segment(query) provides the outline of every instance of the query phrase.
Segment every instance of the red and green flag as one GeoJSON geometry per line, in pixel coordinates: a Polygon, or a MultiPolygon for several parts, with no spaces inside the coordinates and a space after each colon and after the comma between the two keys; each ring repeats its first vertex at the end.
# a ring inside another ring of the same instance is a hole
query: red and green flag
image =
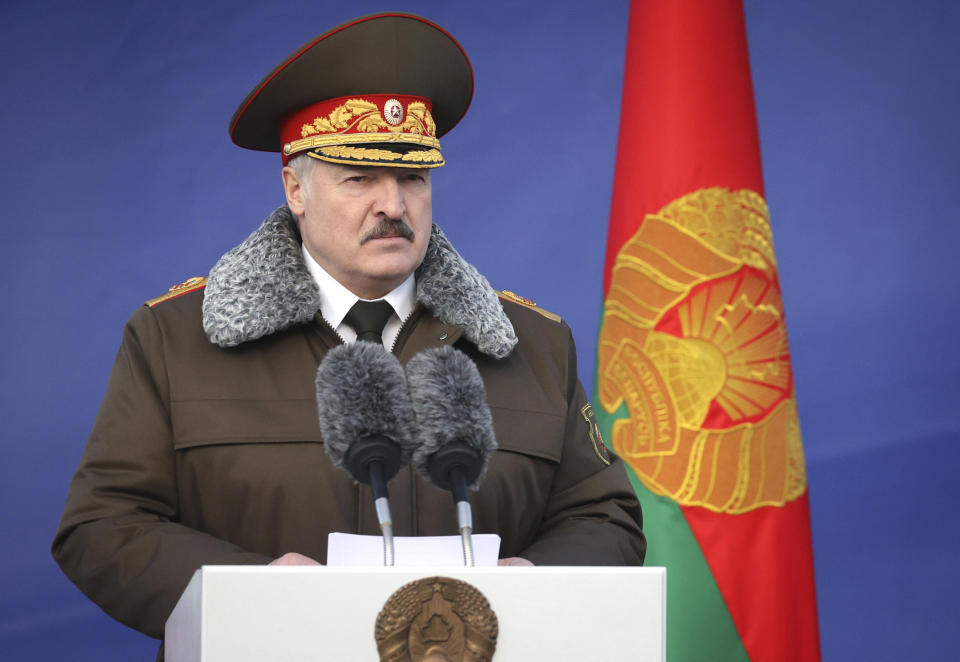
{"type": "Polygon", "coordinates": [[[604,436],[627,465],[641,500],[648,543],[647,564],[668,567],[667,658],[672,662],[728,661],[779,662],[820,660],[806,474],[777,268],[764,189],[742,5],[740,0],[634,0],[631,6],[619,140],[604,278],[604,312],[598,344],[595,409],[604,436]]]}

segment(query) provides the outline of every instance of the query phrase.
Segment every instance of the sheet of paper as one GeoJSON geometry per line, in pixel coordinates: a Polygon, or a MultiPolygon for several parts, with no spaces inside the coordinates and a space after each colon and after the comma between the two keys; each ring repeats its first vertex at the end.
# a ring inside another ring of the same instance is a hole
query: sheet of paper
{"type": "MultiPolygon", "coordinates": [[[[464,562],[460,536],[439,536],[435,537],[394,537],[395,566],[403,567],[462,566],[464,562]]],[[[328,538],[327,566],[384,566],[383,537],[339,533],[329,533],[328,538]]],[[[475,566],[496,566],[499,556],[500,537],[495,534],[474,534],[472,538],[475,566]]]]}

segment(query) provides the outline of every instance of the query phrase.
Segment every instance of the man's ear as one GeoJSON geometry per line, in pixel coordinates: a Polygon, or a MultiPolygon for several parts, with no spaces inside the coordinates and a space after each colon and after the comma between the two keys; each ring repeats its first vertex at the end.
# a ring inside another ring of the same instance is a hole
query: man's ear
{"type": "Polygon", "coordinates": [[[305,191],[303,186],[293,169],[288,166],[282,168],[281,173],[288,207],[295,216],[303,216],[305,209],[305,191]]]}

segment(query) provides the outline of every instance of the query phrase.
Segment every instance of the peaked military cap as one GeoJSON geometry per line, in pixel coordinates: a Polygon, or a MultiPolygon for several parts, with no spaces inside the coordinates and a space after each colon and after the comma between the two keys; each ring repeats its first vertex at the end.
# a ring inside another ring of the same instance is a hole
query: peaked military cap
{"type": "Polygon", "coordinates": [[[248,149],[281,152],[283,163],[302,153],[325,161],[350,164],[434,168],[444,164],[438,140],[458,123],[469,107],[473,92],[473,71],[463,48],[447,31],[423,18],[408,14],[388,13],[359,18],[322,34],[295,51],[264,78],[246,97],[232,117],[229,132],[234,143],[248,149]]]}

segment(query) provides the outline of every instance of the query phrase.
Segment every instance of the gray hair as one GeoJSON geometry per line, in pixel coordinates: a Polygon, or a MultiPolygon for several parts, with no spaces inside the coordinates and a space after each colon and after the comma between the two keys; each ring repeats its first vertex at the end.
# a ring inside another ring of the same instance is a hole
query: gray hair
{"type": "Polygon", "coordinates": [[[287,164],[293,171],[305,193],[308,198],[310,194],[310,182],[312,177],[312,173],[317,161],[307,153],[303,153],[290,160],[287,164]]]}

